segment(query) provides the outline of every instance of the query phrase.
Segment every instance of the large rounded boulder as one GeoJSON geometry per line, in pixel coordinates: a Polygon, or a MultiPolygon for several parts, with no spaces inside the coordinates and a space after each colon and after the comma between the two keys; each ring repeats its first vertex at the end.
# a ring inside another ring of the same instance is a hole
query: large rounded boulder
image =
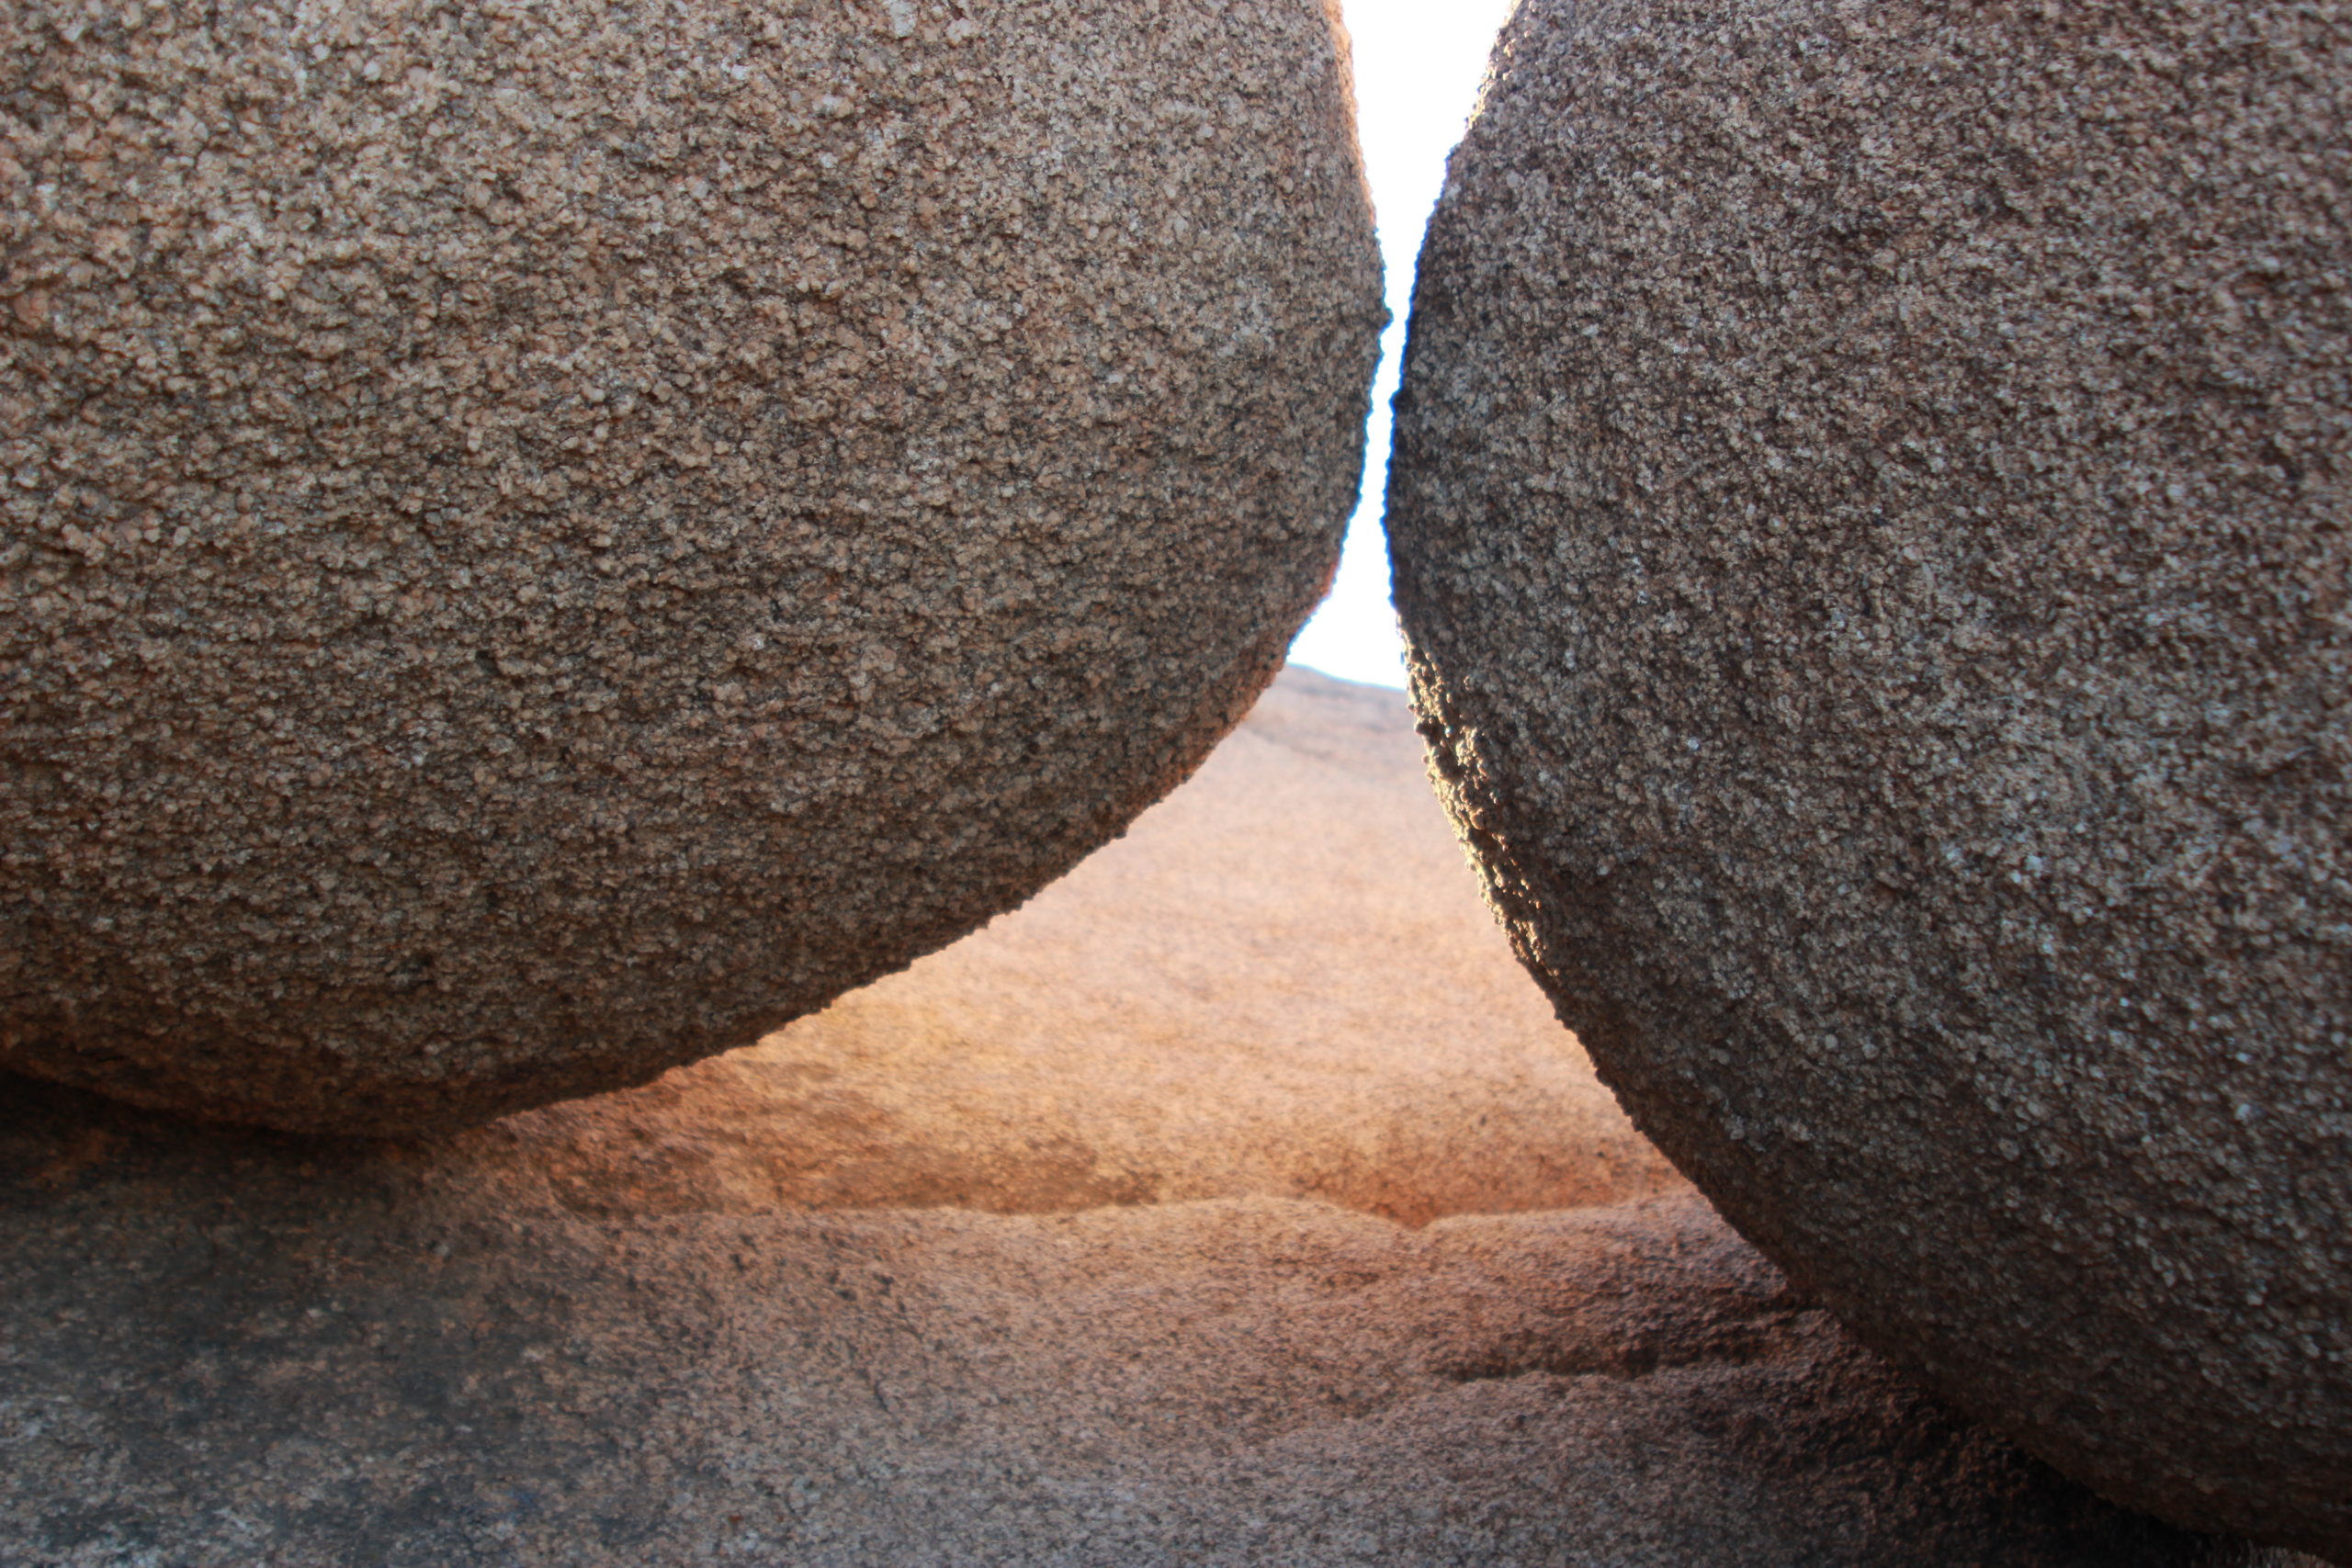
{"type": "Polygon", "coordinates": [[[1390,500],[1398,593],[1435,770],[1520,948],[1637,1122],[1747,1235],[1861,1331],[1970,1409],[2120,1501],[2352,1560],[2352,816],[2346,795],[2352,548],[2352,8],[2143,0],[2050,6],[1527,0],[1506,35],[1422,259],[1390,500]]]}
{"type": "Polygon", "coordinates": [[[1352,134],[1344,38],[1319,0],[1056,0],[1013,7],[909,0],[466,6],[401,0],[320,7],[30,0],[0,18],[0,1065],[159,1105],[306,1130],[417,1131],[623,1083],[739,1043],[958,936],[1055,877],[1183,776],[1262,687],[1329,575],[1353,493],[1380,312],[1377,262],[1352,134]]]}

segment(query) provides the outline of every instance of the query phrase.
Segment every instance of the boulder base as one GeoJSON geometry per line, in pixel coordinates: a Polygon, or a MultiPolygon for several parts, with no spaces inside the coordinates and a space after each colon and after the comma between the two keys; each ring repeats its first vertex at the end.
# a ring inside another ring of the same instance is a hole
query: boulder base
{"type": "Polygon", "coordinates": [[[0,1475],[0,1539],[38,1562],[460,1562],[1102,1564],[1624,1563],[1629,1568],[2287,1568],[2287,1559],[2130,1516],[1951,1414],[1864,1349],[1724,1225],[1624,1124],[1495,931],[1425,783],[1401,699],[1290,674],[1186,786],[1024,909],[747,1050],[678,1069],[648,1087],[540,1109],[428,1143],[324,1140],[184,1123],[51,1086],[0,1080],[0,1380],[11,1445],[0,1475]],[[1408,996],[1454,998],[1451,1021],[1398,1005],[1408,996]]]}

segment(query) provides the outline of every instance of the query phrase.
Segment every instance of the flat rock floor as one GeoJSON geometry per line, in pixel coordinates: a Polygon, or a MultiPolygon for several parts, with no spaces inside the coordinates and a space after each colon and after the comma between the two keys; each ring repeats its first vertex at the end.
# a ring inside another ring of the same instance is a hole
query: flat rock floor
{"type": "Polygon", "coordinates": [[[331,1564],[1517,1564],[1703,1565],[2285,1564],[2304,1560],[2175,1531],[2109,1507],[1922,1396],[1786,1288],[1632,1129],[1509,953],[1423,782],[1409,717],[1396,694],[1290,671],[1192,782],[1024,910],[754,1046],[643,1086],[427,1143],[311,1140],[186,1122],[0,1077],[0,1566],[331,1564]]]}

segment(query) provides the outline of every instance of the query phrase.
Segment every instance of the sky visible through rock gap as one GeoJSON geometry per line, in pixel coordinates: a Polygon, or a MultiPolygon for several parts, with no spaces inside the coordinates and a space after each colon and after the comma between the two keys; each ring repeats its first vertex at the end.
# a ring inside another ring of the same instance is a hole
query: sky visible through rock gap
{"type": "Polygon", "coordinates": [[[1367,434],[1363,486],[1334,589],[1293,644],[1291,660],[1342,679],[1401,687],[1404,683],[1401,644],[1389,595],[1389,571],[1381,523],[1390,433],[1390,403],[1396,390],[1415,262],[1426,221],[1442,186],[1446,157],[1460,137],[1476,99],[1489,50],[1514,0],[1344,0],[1344,18],[1352,39],[1360,135],[1378,220],[1392,321],[1385,335],[1367,434]]]}

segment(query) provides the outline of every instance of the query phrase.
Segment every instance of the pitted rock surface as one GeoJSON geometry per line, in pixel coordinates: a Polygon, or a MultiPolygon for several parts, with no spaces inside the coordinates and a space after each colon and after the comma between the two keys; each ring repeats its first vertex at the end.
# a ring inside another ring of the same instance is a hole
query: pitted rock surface
{"type": "Polygon", "coordinates": [[[1030,1216],[956,1211],[578,1215],[481,1161],[490,1129],[409,1153],[347,1140],[322,1148],[242,1128],[188,1127],[58,1087],[0,1100],[0,1251],[12,1288],[0,1304],[0,1407],[13,1437],[0,1501],[13,1562],[88,1568],[151,1557],[196,1568],[370,1562],[408,1568],[462,1562],[1069,1565],[1625,1564],[1627,1568],[2311,1568],[2285,1555],[2178,1530],[2109,1506],[1931,1400],[1857,1344],[1689,1193],[1610,1209],[1447,1219],[1420,1231],[1299,1200],[1240,1199],[1030,1216]]]}
{"type": "Polygon", "coordinates": [[[675,1069],[645,1087],[527,1111],[500,1124],[535,1179],[586,1213],[956,1206],[1016,1213],[1255,1196],[1317,1200],[1415,1226],[1450,1215],[1600,1206],[1688,1188],[1668,1161],[1634,1129],[1486,913],[1474,874],[1434,795],[1404,693],[1333,680],[1291,665],[1187,783],[1022,908],[746,1048],[675,1069]]]}
{"type": "Polygon", "coordinates": [[[629,1081],[753,1037],[1017,904],[1182,777],[1271,676],[1329,571],[1353,491],[1381,304],[1340,31],[1317,1],[731,4],[215,7],[33,2],[0,17],[0,456],[10,479],[0,500],[0,1061],[148,1102],[299,1129],[420,1129],[629,1081]]]}
{"type": "Polygon", "coordinates": [[[2352,9],[2176,0],[2064,6],[1529,0],[1508,31],[1422,259],[1390,500],[1400,603],[1442,785],[1515,940],[1637,1122],[1745,1233],[1881,1348],[2064,1470],[2151,1511],[2352,1558],[2352,886],[2347,886],[2346,459],[2352,441],[2352,9]]]}
{"type": "Polygon", "coordinates": [[[1728,1230],[1626,1123],[1495,930],[1426,779],[1403,696],[1290,671],[1188,784],[1019,911],[747,1049],[673,1070],[656,1082],[425,1140],[320,1139],[193,1123],[56,1086],[0,1079],[0,1540],[28,1567],[465,1562],[1114,1565],[1599,1564],[1647,1568],[2308,1568],[2308,1559],[2178,1530],[2114,1507],[1947,1409],[1865,1349],[1728,1230]]]}

